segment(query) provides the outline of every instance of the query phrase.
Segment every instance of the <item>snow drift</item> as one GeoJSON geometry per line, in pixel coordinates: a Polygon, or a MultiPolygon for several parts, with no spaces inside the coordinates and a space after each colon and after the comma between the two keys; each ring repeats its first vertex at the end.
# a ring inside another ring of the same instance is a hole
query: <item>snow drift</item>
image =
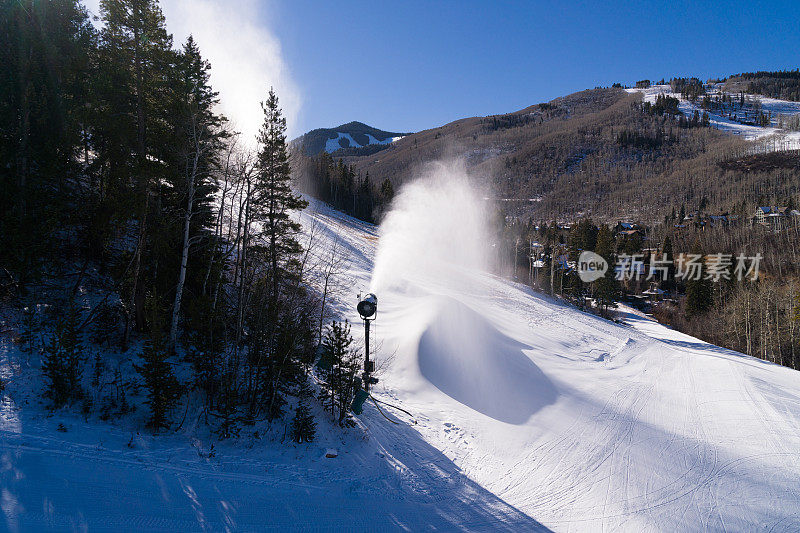
{"type": "Polygon", "coordinates": [[[506,336],[495,328],[483,315],[453,298],[439,297],[434,304],[431,321],[420,337],[418,348],[418,359],[421,374],[437,388],[455,400],[488,417],[512,424],[521,424],[527,421],[534,412],[555,400],[555,389],[549,380],[524,352],[532,347],[506,336]]]}

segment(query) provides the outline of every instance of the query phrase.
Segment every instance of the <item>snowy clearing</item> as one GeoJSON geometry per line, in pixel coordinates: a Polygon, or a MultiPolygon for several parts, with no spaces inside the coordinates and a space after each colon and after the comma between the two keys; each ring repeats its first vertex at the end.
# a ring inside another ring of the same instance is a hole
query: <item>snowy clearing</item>
{"type": "MultiPolygon", "coordinates": [[[[709,117],[712,126],[722,131],[737,135],[749,141],[763,141],[762,151],[772,151],[800,149],[800,131],[789,131],[774,126],[766,127],[744,124],[719,114],[709,111],[709,117]]],[[[645,101],[654,103],[658,95],[662,94],[679,99],[679,109],[687,118],[691,118],[694,112],[698,111],[701,115],[704,111],[699,105],[683,98],[680,93],[674,93],[669,85],[654,85],[646,89],[636,88],[624,89],[629,93],[641,93],[645,101]]],[[[767,113],[787,115],[800,115],[800,102],[792,102],[755,95],[748,95],[748,98],[759,101],[763,112],[767,113]]],[[[714,87],[707,92],[711,96],[723,94],[719,87],[714,87]]]]}

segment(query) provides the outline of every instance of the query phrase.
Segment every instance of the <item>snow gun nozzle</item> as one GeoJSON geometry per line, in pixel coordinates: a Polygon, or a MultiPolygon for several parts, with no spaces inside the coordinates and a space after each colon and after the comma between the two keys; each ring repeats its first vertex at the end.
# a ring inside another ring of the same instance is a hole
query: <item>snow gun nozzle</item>
{"type": "Polygon", "coordinates": [[[377,313],[377,299],[376,295],[372,293],[369,293],[362,297],[357,305],[357,311],[363,320],[374,320],[377,313]]]}

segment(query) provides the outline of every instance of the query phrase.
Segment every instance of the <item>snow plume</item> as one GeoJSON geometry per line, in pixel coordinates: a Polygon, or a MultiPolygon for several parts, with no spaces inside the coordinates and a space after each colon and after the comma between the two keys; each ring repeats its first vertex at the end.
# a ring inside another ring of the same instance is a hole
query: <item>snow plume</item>
{"type": "Polygon", "coordinates": [[[409,279],[424,279],[451,287],[460,282],[471,272],[485,269],[487,264],[489,235],[486,224],[487,217],[485,201],[470,185],[463,162],[459,161],[429,163],[425,166],[419,178],[402,187],[379,229],[379,242],[370,290],[378,294],[392,287],[402,287],[409,279]]]}
{"type": "MultiPolygon", "coordinates": [[[[268,16],[255,0],[240,0],[234,3],[223,0],[161,0],[160,4],[166,19],[168,29],[173,35],[175,48],[181,47],[190,33],[197,42],[202,54],[211,64],[211,84],[220,95],[222,113],[226,115],[236,130],[242,133],[243,143],[253,145],[263,119],[260,102],[265,100],[270,86],[274,87],[287,121],[289,138],[297,134],[294,129],[301,105],[301,95],[284,60],[279,40],[269,27],[268,16]]],[[[99,15],[99,0],[84,0],[91,14],[99,15]]]]}

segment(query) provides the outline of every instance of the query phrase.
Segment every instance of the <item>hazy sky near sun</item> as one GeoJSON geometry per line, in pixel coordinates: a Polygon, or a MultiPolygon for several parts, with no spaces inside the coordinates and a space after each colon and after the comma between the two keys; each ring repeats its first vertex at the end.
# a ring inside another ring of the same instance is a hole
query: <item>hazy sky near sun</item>
{"type": "MultiPolygon", "coordinates": [[[[177,45],[191,32],[212,64],[212,82],[222,96],[224,111],[247,135],[254,135],[261,120],[259,104],[271,84],[278,92],[293,137],[316,127],[332,127],[355,119],[389,131],[418,131],[469,116],[508,112],[586,88],[677,76],[717,77],[750,70],[797,68],[800,64],[800,2],[793,0],[762,2],[742,0],[717,1],[537,1],[405,0],[398,2],[358,0],[160,0],[177,45]]],[[[87,0],[87,7],[96,12],[97,0],[87,0]]]]}
{"type": "MultiPolygon", "coordinates": [[[[290,137],[302,133],[296,129],[302,102],[301,94],[282,55],[281,44],[272,29],[274,9],[267,2],[251,0],[159,0],[167,22],[167,30],[173,34],[174,47],[179,48],[190,33],[195,38],[202,54],[212,64],[211,81],[214,89],[220,93],[222,110],[248,143],[253,142],[263,119],[260,102],[265,100],[270,86],[275,88],[287,120],[290,137]]],[[[99,16],[99,0],[83,0],[91,13],[99,16]]]]}

